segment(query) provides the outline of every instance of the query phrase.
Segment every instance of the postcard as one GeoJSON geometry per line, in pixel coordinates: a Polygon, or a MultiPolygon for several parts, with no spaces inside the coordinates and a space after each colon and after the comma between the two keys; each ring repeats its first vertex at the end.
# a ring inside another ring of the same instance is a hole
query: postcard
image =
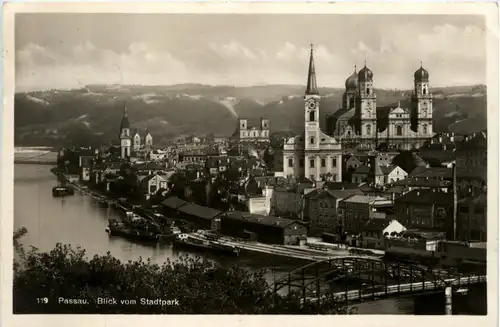
{"type": "Polygon", "coordinates": [[[293,326],[339,324],[394,326],[451,323],[455,325],[495,324],[497,313],[498,208],[498,9],[492,4],[344,3],[340,4],[244,3],[170,3],[146,4],[134,3],[9,3],[4,6],[4,106],[2,124],[2,318],[7,326],[125,325],[156,324],[270,325],[277,319],[293,326]]]}

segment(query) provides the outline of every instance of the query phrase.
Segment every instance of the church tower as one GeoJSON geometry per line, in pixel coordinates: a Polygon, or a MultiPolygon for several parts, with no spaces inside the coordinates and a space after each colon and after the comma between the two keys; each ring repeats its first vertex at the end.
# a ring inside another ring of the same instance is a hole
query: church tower
{"type": "Polygon", "coordinates": [[[310,58],[307,83],[304,99],[305,103],[305,123],[304,140],[305,160],[304,164],[305,172],[305,177],[309,178],[313,175],[317,175],[317,171],[318,165],[316,156],[310,152],[318,151],[321,135],[320,125],[319,120],[320,116],[319,111],[320,100],[321,98],[317,87],[313,51],[313,45],[311,44],[310,58]]]}
{"type": "Polygon", "coordinates": [[[433,97],[430,91],[429,78],[429,73],[423,68],[421,63],[421,67],[414,73],[414,88],[411,101],[412,105],[411,116],[411,121],[412,129],[417,133],[419,138],[430,138],[432,135],[432,125],[433,105],[432,103],[433,97]]]}
{"type": "Polygon", "coordinates": [[[356,115],[359,119],[357,128],[357,132],[361,137],[363,143],[368,143],[364,140],[370,139],[375,140],[376,136],[376,95],[373,86],[373,74],[371,70],[367,68],[366,61],[364,67],[358,72],[358,92],[356,104],[356,115]]]}
{"type": "Polygon", "coordinates": [[[131,137],[130,126],[128,118],[127,106],[125,101],[124,108],[124,114],[121,122],[120,131],[120,138],[121,154],[121,158],[124,159],[128,159],[130,156],[131,152],[131,137]]]}
{"type": "Polygon", "coordinates": [[[355,107],[355,100],[357,95],[358,89],[358,75],[356,70],[356,66],[354,66],[354,70],[353,74],[348,77],[345,82],[345,91],[343,95],[342,105],[342,109],[350,109],[355,107]]]}

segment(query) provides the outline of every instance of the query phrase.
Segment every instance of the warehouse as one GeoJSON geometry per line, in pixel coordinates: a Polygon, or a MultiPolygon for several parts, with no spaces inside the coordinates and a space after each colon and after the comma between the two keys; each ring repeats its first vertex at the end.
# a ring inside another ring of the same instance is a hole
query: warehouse
{"type": "Polygon", "coordinates": [[[303,222],[296,220],[253,214],[247,212],[235,211],[230,211],[222,215],[221,222],[221,232],[224,234],[237,237],[247,237],[252,234],[254,240],[265,243],[275,244],[290,245],[298,244],[302,241],[307,239],[307,228],[303,222]]]}

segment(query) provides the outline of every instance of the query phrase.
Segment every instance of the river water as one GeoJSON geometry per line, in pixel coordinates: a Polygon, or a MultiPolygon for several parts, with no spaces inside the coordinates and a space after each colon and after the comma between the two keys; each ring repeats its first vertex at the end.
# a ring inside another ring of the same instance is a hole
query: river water
{"type": "MultiPolygon", "coordinates": [[[[50,250],[59,242],[79,246],[87,251],[88,255],[105,254],[108,250],[114,256],[123,261],[136,260],[140,257],[151,260],[160,264],[168,259],[174,260],[181,255],[193,255],[189,253],[174,251],[171,246],[150,246],[135,244],[120,238],[110,238],[105,231],[108,219],[117,214],[111,209],[104,209],[97,206],[94,199],[77,192],[75,196],[62,199],[52,197],[51,190],[56,183],[56,178],[49,170],[50,166],[16,164],[14,186],[14,228],[27,227],[28,233],[21,241],[26,246],[34,246],[44,251],[50,250]]],[[[370,314],[444,314],[444,294],[381,300],[356,304],[359,313],[370,314]]],[[[271,284],[275,275],[279,276],[301,265],[293,260],[266,256],[243,257],[223,260],[235,260],[252,270],[266,268],[274,271],[265,275],[271,284]]],[[[470,288],[468,296],[453,296],[453,314],[486,314],[486,294],[485,287],[470,288]]],[[[210,257],[217,262],[223,259],[210,257]]]]}

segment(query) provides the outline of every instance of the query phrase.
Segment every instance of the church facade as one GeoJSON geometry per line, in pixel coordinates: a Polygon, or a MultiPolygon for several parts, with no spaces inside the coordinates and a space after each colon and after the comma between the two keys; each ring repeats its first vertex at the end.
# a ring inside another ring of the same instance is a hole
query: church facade
{"type": "Polygon", "coordinates": [[[137,129],[132,133],[128,117],[128,111],[126,103],[124,105],[124,111],[120,126],[120,132],[119,136],[120,140],[120,150],[121,148],[120,157],[123,159],[127,159],[131,157],[133,151],[139,151],[143,148],[151,148],[153,144],[153,139],[151,134],[146,130],[144,138],[142,138],[137,129]],[[141,141],[144,140],[144,142],[141,141]]]}
{"type": "Polygon", "coordinates": [[[270,142],[270,134],[269,119],[265,118],[260,118],[259,124],[250,124],[249,120],[244,118],[238,118],[238,125],[236,130],[231,137],[233,141],[240,143],[259,143],[263,142],[268,143],[270,142]]]}
{"type": "Polygon", "coordinates": [[[311,49],[307,85],[304,98],[305,105],[304,110],[304,131],[299,135],[286,139],[283,146],[283,161],[284,175],[300,179],[306,178],[315,181],[327,180],[332,181],[341,181],[342,175],[342,147],[335,137],[325,134],[320,128],[320,97],[316,82],[316,77],[313,53],[313,49],[311,49]]]}
{"type": "Polygon", "coordinates": [[[355,72],[346,79],[341,109],[327,117],[327,133],[339,139],[344,148],[389,149],[404,149],[408,150],[420,147],[433,136],[432,124],[433,106],[433,97],[430,90],[429,73],[421,66],[414,74],[414,86],[409,103],[409,107],[404,108],[398,100],[397,105],[381,107],[376,105],[377,97],[374,88],[374,73],[365,65],[359,72],[355,72]]]}

